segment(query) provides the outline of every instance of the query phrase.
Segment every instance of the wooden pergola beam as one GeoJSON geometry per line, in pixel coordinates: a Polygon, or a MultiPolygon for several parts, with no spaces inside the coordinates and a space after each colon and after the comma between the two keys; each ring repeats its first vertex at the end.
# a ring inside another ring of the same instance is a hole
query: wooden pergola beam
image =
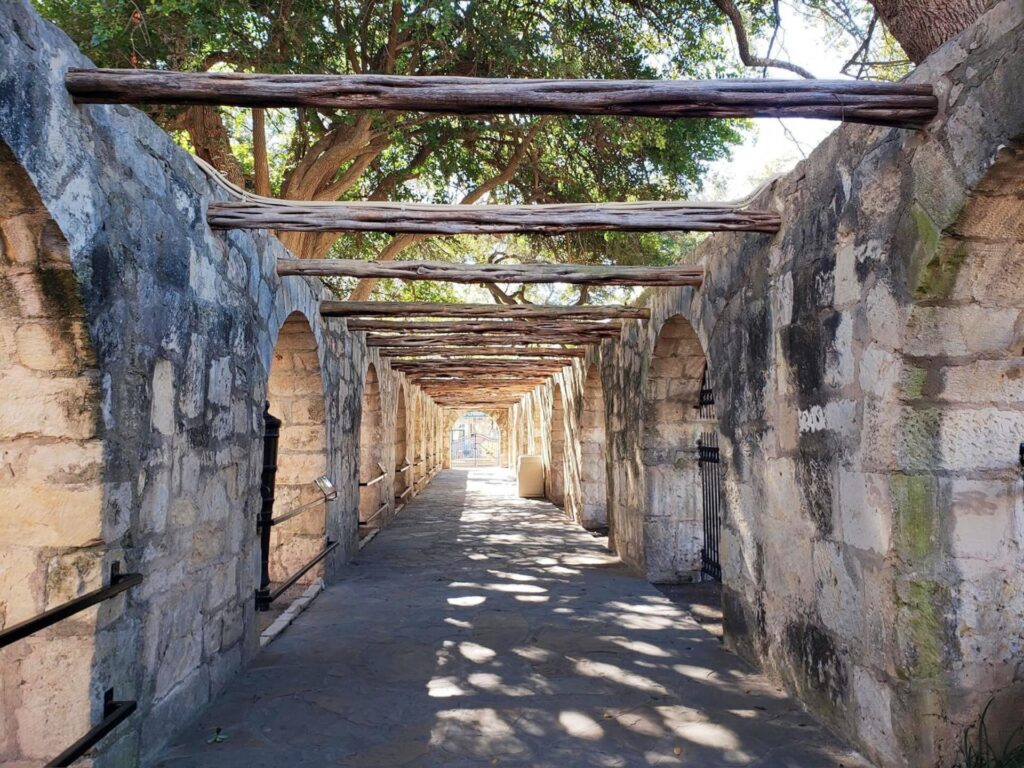
{"type": "Polygon", "coordinates": [[[264,200],[210,202],[207,212],[207,222],[213,229],[262,229],[280,231],[332,232],[375,232],[435,235],[562,234],[591,231],[654,232],[677,231],[698,231],[703,232],[742,231],[774,234],[782,227],[779,214],[768,211],[702,206],[696,207],[686,202],[655,202],[513,205],[440,205],[381,202],[342,202],[326,203],[264,200]]]}
{"type": "Polygon", "coordinates": [[[736,79],[706,80],[533,80],[422,76],[362,75],[310,75],[117,69],[70,69],[66,76],[66,87],[77,103],[135,103],[225,105],[255,107],[304,107],[353,110],[384,110],[473,115],[496,114],[586,114],[672,118],[687,117],[800,117],[918,128],[936,116],[938,104],[932,86],[861,81],[736,79]]]}
{"type": "Polygon", "coordinates": [[[528,334],[502,334],[498,335],[476,334],[452,334],[395,336],[391,335],[368,334],[366,338],[367,347],[400,347],[413,349],[432,346],[465,347],[473,347],[483,345],[504,344],[525,347],[532,344],[563,344],[586,345],[600,342],[605,336],[590,334],[555,334],[544,332],[536,332],[528,334]]]}
{"type": "Polygon", "coordinates": [[[469,284],[504,283],[560,283],[594,285],[647,286],[701,286],[705,270],[701,266],[685,265],[662,267],[634,266],[607,266],[560,264],[457,264],[445,262],[415,261],[373,261],[330,259],[278,259],[277,270],[279,276],[319,276],[438,281],[469,284]]]}
{"type": "Polygon", "coordinates": [[[633,319],[648,320],[652,311],[646,307],[606,306],[562,306],[519,304],[512,305],[492,304],[446,304],[427,302],[377,302],[321,301],[320,312],[323,317],[412,317],[510,319],[594,320],[603,319],[633,319]]]}
{"type": "Polygon", "coordinates": [[[493,334],[513,333],[520,334],[542,331],[552,333],[589,333],[613,336],[618,336],[621,332],[621,325],[615,321],[559,320],[522,320],[518,319],[485,321],[475,320],[450,320],[428,321],[378,319],[362,319],[355,318],[346,320],[348,331],[371,331],[401,333],[405,334],[415,332],[438,334],[443,333],[460,333],[493,334]]]}
{"type": "Polygon", "coordinates": [[[396,346],[377,348],[381,357],[390,358],[442,358],[447,359],[473,357],[547,358],[577,359],[586,357],[586,351],[582,349],[565,349],[491,346],[487,347],[465,348],[441,346],[425,347],[409,347],[396,346]]]}

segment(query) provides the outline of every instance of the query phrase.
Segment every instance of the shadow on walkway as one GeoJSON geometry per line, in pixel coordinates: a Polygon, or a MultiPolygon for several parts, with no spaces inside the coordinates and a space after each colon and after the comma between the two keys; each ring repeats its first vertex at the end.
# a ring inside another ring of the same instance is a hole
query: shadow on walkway
{"type": "Polygon", "coordinates": [[[446,471],[360,554],[360,559],[199,718],[156,763],[161,767],[273,768],[395,768],[402,766],[488,767],[775,766],[860,768],[870,765],[826,733],[798,705],[728,652],[686,612],[626,569],[592,535],[570,524],[547,502],[515,498],[511,476],[501,469],[446,471]],[[218,726],[228,738],[217,745],[206,742],[218,726]]]}

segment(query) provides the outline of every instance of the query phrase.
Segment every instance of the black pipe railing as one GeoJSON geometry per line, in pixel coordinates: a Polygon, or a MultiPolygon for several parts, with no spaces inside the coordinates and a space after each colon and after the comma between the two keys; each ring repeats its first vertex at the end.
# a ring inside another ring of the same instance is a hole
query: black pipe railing
{"type": "MultiPolygon", "coordinates": [[[[121,574],[118,561],[111,564],[109,585],[92,591],[20,623],[14,625],[0,632],[0,649],[75,615],[89,608],[114,597],[141,583],[144,579],[141,574],[133,573],[121,574]]],[[[103,737],[131,715],[138,708],[135,701],[117,702],[113,701],[113,690],[109,688],[104,697],[103,720],[48,764],[47,768],[69,766],[100,741],[103,737]]]]}
{"type": "Polygon", "coordinates": [[[105,691],[103,715],[102,720],[82,737],[47,764],[47,768],[64,768],[71,765],[77,760],[83,756],[105,736],[137,710],[137,703],[133,701],[114,701],[112,688],[105,691]]]}
{"type": "Polygon", "coordinates": [[[0,649],[111,598],[141,583],[143,579],[142,574],[120,574],[118,562],[111,565],[109,585],[95,590],[6,629],[0,632],[0,649]]]}
{"type": "Polygon", "coordinates": [[[368,481],[359,483],[360,488],[370,487],[384,480],[388,474],[385,469],[378,461],[377,466],[381,473],[368,481]]]}
{"type": "Polygon", "coordinates": [[[386,501],[381,504],[375,512],[364,521],[359,521],[358,525],[361,527],[370,527],[371,522],[381,515],[389,506],[389,502],[386,501]]]}
{"type": "Polygon", "coordinates": [[[276,588],[272,591],[268,589],[265,595],[257,591],[256,600],[256,607],[258,611],[265,611],[269,609],[270,605],[312,568],[324,559],[337,547],[340,542],[328,540],[326,547],[298,570],[292,574],[276,588]]]}

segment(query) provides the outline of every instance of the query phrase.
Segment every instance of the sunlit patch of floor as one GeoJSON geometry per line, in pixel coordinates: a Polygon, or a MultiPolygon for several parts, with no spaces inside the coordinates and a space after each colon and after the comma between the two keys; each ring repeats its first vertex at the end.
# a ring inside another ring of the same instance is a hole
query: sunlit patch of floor
{"type": "Polygon", "coordinates": [[[731,654],[696,620],[690,609],[715,611],[702,588],[664,594],[625,569],[607,549],[604,540],[570,524],[561,511],[544,501],[517,498],[510,474],[496,468],[443,472],[360,556],[302,617],[229,686],[225,694],[155,764],[164,768],[319,768],[332,765],[350,768],[636,768],[640,766],[866,768],[867,763],[826,733],[797,704],[731,654]],[[208,743],[216,727],[229,738],[221,743],[208,743]]]}

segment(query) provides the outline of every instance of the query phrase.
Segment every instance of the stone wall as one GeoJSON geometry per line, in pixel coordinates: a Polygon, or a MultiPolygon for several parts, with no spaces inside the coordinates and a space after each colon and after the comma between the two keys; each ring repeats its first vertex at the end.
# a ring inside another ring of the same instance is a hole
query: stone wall
{"type": "MultiPolygon", "coordinates": [[[[781,212],[783,227],[778,236],[715,235],[699,248],[708,274],[703,289],[657,289],[647,296],[653,319],[629,322],[618,341],[605,342],[591,361],[601,369],[606,410],[607,510],[612,545],[623,559],[654,580],[687,580],[696,574],[701,486],[695,472],[695,437],[711,426],[693,418],[704,361],[715,393],[726,508],[722,557],[726,642],[759,664],[882,766],[952,765],[961,733],[993,697],[990,724],[998,733],[1024,709],[1024,504],[1018,455],[1024,435],[1024,187],[1024,99],[1024,5],[1004,1],[917,69],[911,80],[934,83],[941,100],[940,117],[923,132],[841,126],[806,161],[764,193],[756,205],[781,212]]],[[[578,366],[561,376],[567,399],[567,443],[583,442],[578,417],[585,368],[578,366]]],[[[550,384],[512,409],[523,447],[538,401],[550,409],[550,384]]],[[[567,509],[575,516],[584,483],[569,468],[565,488],[567,509]]]]}
{"type": "MultiPolygon", "coordinates": [[[[276,239],[255,232],[212,233],[205,223],[205,204],[221,194],[163,131],[132,107],[74,106],[63,87],[63,73],[69,66],[90,66],[62,32],[40,20],[27,1],[0,5],[0,217],[5,297],[0,304],[0,348],[4,394],[0,407],[0,450],[6,507],[0,527],[0,626],[7,626],[107,582],[110,563],[144,576],[144,584],[94,610],[5,649],[1,655],[0,760],[10,765],[38,765],[64,748],[99,719],[105,689],[139,703],[139,711],[103,743],[98,765],[142,764],[242,668],[259,647],[253,597],[260,573],[256,533],[265,399],[286,418],[278,512],[316,493],[307,484],[322,471],[336,482],[339,498],[287,523],[274,535],[273,572],[278,578],[330,539],[341,543],[321,568],[328,582],[356,552],[361,401],[365,371],[372,361],[379,375],[383,430],[376,438],[390,470],[382,493],[392,496],[397,375],[339,321],[324,322],[316,304],[329,294],[317,280],[276,277],[275,261],[289,256],[276,239]]],[[[439,417],[436,405],[419,395],[423,431],[439,417]]]]}

